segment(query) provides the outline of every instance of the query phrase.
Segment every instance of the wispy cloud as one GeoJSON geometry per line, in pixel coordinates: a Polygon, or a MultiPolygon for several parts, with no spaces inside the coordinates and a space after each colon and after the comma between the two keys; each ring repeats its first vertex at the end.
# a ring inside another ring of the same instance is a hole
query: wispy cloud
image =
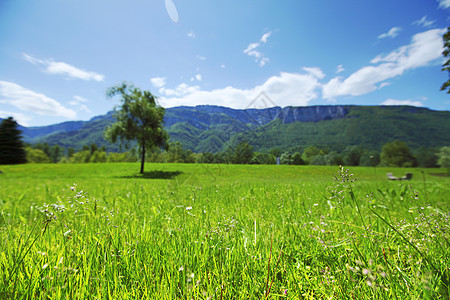
{"type": "Polygon", "coordinates": [[[429,65],[441,57],[443,46],[442,36],[446,30],[444,29],[433,29],[428,31],[416,34],[412,37],[412,41],[409,45],[403,46],[385,56],[377,56],[370,62],[374,65],[365,66],[355,72],[345,79],[341,77],[335,77],[323,86],[323,97],[327,99],[335,97],[348,95],[357,96],[366,94],[382,87],[386,85],[386,80],[402,75],[405,71],[429,65]]]}
{"type": "Polygon", "coordinates": [[[325,76],[325,75],[321,69],[316,67],[303,67],[302,69],[309,74],[310,74],[319,79],[323,79],[325,76]]]}
{"type": "Polygon", "coordinates": [[[44,59],[46,60],[39,59],[25,53],[23,53],[23,58],[27,61],[35,65],[40,65],[44,66],[44,71],[50,74],[61,75],[65,76],[72,79],[79,79],[89,81],[93,80],[94,81],[104,81],[104,75],[94,72],[90,71],[86,71],[73,66],[64,62],[58,62],[51,59],[44,59]]]}
{"type": "Polygon", "coordinates": [[[72,97],[74,98],[76,102],[80,103],[84,103],[88,102],[88,99],[84,98],[85,97],[77,96],[78,95],[72,97]]]}
{"type": "Polygon", "coordinates": [[[273,31],[270,31],[264,34],[263,35],[260,40],[261,42],[266,43],[269,37],[271,36],[272,32],[273,31]]]}
{"type": "Polygon", "coordinates": [[[85,98],[80,96],[75,95],[77,96],[73,96],[73,100],[68,103],[73,106],[77,106],[78,108],[78,110],[83,111],[87,113],[91,113],[91,111],[85,103],[89,102],[87,101],[89,100],[85,98]]]}
{"type": "Polygon", "coordinates": [[[267,43],[268,39],[271,35],[272,31],[266,32],[268,33],[263,34],[259,41],[259,42],[250,43],[247,47],[243,52],[249,56],[255,58],[255,62],[257,62],[258,63],[260,67],[262,67],[270,61],[263,53],[257,50],[257,48],[261,46],[261,44],[263,44],[267,43]]]}
{"type": "Polygon", "coordinates": [[[166,83],[166,81],[165,77],[153,77],[155,78],[151,78],[150,81],[154,87],[159,88],[163,87],[166,83]]]}
{"type": "Polygon", "coordinates": [[[425,27],[430,27],[436,22],[433,20],[428,20],[426,15],[424,16],[420,19],[416,21],[413,22],[414,25],[417,25],[425,27]]]}
{"type": "Polygon", "coordinates": [[[202,80],[203,79],[201,74],[199,73],[194,76],[190,78],[190,80],[191,82],[196,81],[197,81],[201,82],[202,80]]]}
{"type": "Polygon", "coordinates": [[[380,104],[383,105],[391,106],[400,105],[405,105],[421,107],[423,106],[423,103],[421,101],[411,100],[404,100],[390,99],[386,99],[385,101],[380,104]]]}
{"type": "Polygon", "coordinates": [[[336,69],[336,73],[340,73],[346,70],[345,69],[343,66],[343,65],[338,65],[336,69]]]}
{"type": "Polygon", "coordinates": [[[187,33],[187,37],[194,38],[196,38],[196,34],[192,31],[191,31],[187,33]]]}
{"type": "Polygon", "coordinates": [[[449,8],[450,6],[450,0],[438,0],[439,4],[439,7],[442,8],[449,8]]]}
{"type": "Polygon", "coordinates": [[[15,83],[4,81],[0,81],[0,102],[12,105],[24,111],[36,113],[40,115],[59,116],[71,119],[76,118],[76,112],[63,106],[57,101],[44,95],[25,88],[15,83]]]}
{"type": "Polygon", "coordinates": [[[167,97],[182,97],[184,96],[193,94],[199,91],[200,91],[200,87],[196,85],[192,86],[189,85],[185,83],[180,83],[175,89],[165,88],[163,87],[158,90],[160,94],[161,94],[167,97]]]}
{"type": "Polygon", "coordinates": [[[220,89],[210,90],[212,91],[201,90],[199,86],[190,86],[184,83],[179,85],[174,89],[160,89],[161,96],[160,100],[161,106],[170,107],[185,105],[191,106],[203,104],[214,105],[220,105],[239,109],[244,108],[250,103],[264,90],[278,106],[301,106],[308,105],[311,100],[316,99],[321,85],[319,80],[325,76],[319,68],[309,67],[303,69],[303,73],[289,73],[283,72],[276,76],[272,76],[262,84],[249,89],[240,89],[230,86],[220,89]]]}
{"type": "Polygon", "coordinates": [[[378,37],[378,39],[381,39],[389,37],[390,38],[395,38],[399,33],[402,29],[399,27],[393,27],[386,33],[380,34],[378,37]]]}

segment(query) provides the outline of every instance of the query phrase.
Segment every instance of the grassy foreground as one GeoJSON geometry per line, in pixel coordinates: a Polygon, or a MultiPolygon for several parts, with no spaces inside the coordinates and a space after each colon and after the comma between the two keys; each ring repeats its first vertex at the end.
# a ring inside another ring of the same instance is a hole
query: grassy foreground
{"type": "Polygon", "coordinates": [[[144,176],[137,175],[139,164],[68,164],[1,166],[0,184],[0,299],[286,299],[337,299],[418,298],[449,299],[450,265],[449,239],[450,177],[436,176],[438,169],[390,169],[354,167],[349,171],[335,167],[147,164],[144,176]],[[394,171],[396,177],[408,172],[415,173],[412,181],[387,181],[385,173],[394,171]]]}

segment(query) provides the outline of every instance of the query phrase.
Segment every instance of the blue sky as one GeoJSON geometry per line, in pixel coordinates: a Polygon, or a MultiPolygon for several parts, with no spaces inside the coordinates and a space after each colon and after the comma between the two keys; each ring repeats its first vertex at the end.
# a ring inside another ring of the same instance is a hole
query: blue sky
{"type": "Polygon", "coordinates": [[[450,0],[294,0],[272,1],[241,0],[237,1],[197,0],[0,0],[0,117],[13,116],[24,126],[40,126],[72,120],[86,120],[109,111],[119,103],[118,99],[106,99],[107,88],[126,80],[157,95],[163,107],[208,104],[240,108],[255,107],[353,104],[358,105],[391,105],[404,104],[427,107],[436,110],[450,110],[450,95],[438,90],[449,74],[441,71],[443,45],[442,36],[450,22],[450,0]]]}

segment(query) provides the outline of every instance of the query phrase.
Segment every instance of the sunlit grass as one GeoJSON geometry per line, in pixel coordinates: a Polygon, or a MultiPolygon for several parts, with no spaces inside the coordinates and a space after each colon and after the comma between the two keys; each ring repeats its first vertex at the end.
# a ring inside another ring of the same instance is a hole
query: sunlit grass
{"type": "Polygon", "coordinates": [[[351,168],[352,175],[335,167],[148,164],[144,176],[138,174],[139,164],[110,164],[1,166],[0,183],[0,286],[0,298],[109,298],[132,299],[141,298],[178,299],[351,298],[357,299],[390,298],[447,298],[449,277],[449,210],[450,178],[429,175],[440,170],[396,169],[395,176],[413,171],[413,181],[389,182],[385,174],[391,170],[376,168],[351,168]]]}

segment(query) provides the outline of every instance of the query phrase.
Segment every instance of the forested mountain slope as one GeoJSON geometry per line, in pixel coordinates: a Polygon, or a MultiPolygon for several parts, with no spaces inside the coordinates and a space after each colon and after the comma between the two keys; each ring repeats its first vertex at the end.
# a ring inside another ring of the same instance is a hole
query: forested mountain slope
{"type": "MultiPolygon", "coordinates": [[[[171,142],[181,142],[185,148],[197,152],[222,152],[229,146],[245,140],[254,146],[254,150],[264,152],[276,147],[285,150],[300,150],[309,145],[314,145],[339,150],[351,145],[359,145],[370,150],[380,150],[385,143],[398,139],[407,143],[411,148],[428,147],[438,147],[450,145],[450,111],[433,111],[428,109],[408,106],[337,106],[277,107],[262,109],[244,109],[240,110],[216,106],[176,107],[166,109],[165,123],[171,142]]],[[[104,140],[103,133],[105,128],[114,121],[112,111],[105,115],[96,117],[88,121],[75,121],[41,127],[22,128],[25,141],[32,143],[43,142],[79,149],[94,142],[100,147],[104,146],[110,151],[120,151],[119,147],[104,140]]]]}

